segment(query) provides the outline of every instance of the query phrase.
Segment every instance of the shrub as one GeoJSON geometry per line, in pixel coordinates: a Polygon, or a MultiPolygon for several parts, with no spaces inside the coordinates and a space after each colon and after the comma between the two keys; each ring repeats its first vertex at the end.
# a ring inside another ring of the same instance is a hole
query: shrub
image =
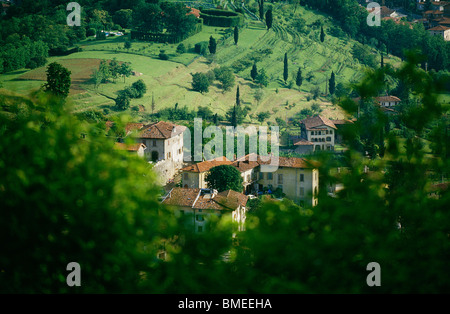
{"type": "Polygon", "coordinates": [[[205,55],[207,51],[209,42],[205,41],[197,43],[196,42],[194,49],[195,53],[202,54],[200,55],[205,55]]]}
{"type": "Polygon", "coordinates": [[[161,50],[159,54],[159,58],[162,60],[168,60],[169,58],[169,56],[163,51],[165,50],[161,50]]]}
{"type": "Polygon", "coordinates": [[[177,53],[182,54],[186,52],[186,48],[184,44],[182,43],[181,43],[177,46],[176,51],[177,53]]]}
{"type": "Polygon", "coordinates": [[[92,36],[96,34],[96,30],[93,28],[88,28],[86,31],[86,36],[92,36]]]}

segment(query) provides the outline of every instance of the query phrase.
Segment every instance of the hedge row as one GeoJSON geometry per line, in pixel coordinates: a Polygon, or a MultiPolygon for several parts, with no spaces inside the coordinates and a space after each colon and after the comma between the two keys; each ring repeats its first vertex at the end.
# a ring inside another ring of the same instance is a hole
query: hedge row
{"type": "Polygon", "coordinates": [[[227,27],[241,26],[244,22],[244,18],[242,14],[230,11],[225,10],[213,9],[208,9],[200,12],[200,17],[203,19],[203,23],[208,26],[227,27]]]}

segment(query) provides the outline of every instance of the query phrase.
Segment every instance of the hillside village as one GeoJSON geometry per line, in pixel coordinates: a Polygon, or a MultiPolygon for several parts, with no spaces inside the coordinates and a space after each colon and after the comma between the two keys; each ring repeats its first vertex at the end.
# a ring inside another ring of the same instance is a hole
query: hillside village
{"type": "Polygon", "coordinates": [[[359,282],[370,261],[380,263],[390,276],[376,292],[441,292],[448,288],[449,221],[450,87],[450,1],[407,0],[303,0],[297,1],[229,0],[179,1],[122,0],[80,1],[81,15],[72,15],[79,25],[69,25],[67,3],[62,0],[0,0],[0,230],[8,242],[0,261],[0,280],[10,288],[0,287],[0,292],[72,292],[64,273],[54,271],[69,259],[82,264],[83,282],[80,292],[209,293],[373,293],[369,281],[359,282]],[[379,16],[381,25],[371,26],[367,16],[379,16]],[[42,289],[24,275],[42,280],[42,289]]]}

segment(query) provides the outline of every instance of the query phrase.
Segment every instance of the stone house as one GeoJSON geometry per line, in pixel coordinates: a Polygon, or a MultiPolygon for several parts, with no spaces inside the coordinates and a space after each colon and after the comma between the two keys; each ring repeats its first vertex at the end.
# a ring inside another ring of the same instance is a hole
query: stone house
{"type": "Polygon", "coordinates": [[[301,129],[301,138],[305,140],[304,143],[309,144],[308,142],[313,143],[313,151],[324,150],[334,150],[335,142],[335,133],[337,128],[332,121],[320,115],[315,116],[306,118],[307,119],[302,120],[300,125],[301,129]]]}
{"type": "Polygon", "coordinates": [[[193,188],[183,188],[175,187],[163,198],[162,203],[174,209],[174,214],[178,217],[185,217],[185,226],[194,228],[194,232],[199,233],[208,231],[208,220],[213,215],[220,217],[224,215],[230,215],[233,221],[237,223],[237,231],[243,231],[247,212],[246,207],[248,196],[232,190],[229,190],[218,193],[217,190],[193,188]]]}

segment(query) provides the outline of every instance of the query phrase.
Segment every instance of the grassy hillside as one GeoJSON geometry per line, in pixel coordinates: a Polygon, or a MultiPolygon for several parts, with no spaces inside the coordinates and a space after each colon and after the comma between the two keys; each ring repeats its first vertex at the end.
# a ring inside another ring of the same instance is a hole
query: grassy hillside
{"type": "MultiPolygon", "coordinates": [[[[278,4],[274,7],[274,27],[268,32],[263,22],[248,19],[246,27],[241,29],[238,45],[234,45],[233,36],[222,40],[227,30],[223,28],[204,26],[201,32],[187,39],[183,43],[188,49],[188,53],[176,54],[176,45],[141,42],[133,42],[131,49],[127,50],[123,47],[124,37],[113,37],[103,41],[96,41],[91,38],[79,44],[84,51],[67,56],[49,58],[49,62],[57,61],[72,70],[72,86],[70,96],[76,104],[76,111],[107,108],[114,110],[114,100],[117,91],[139,79],[143,79],[147,86],[147,93],[143,98],[131,100],[131,106],[142,105],[150,112],[152,93],[155,98],[156,110],[174,105],[187,106],[193,109],[203,105],[210,106],[213,111],[224,115],[227,109],[235,103],[235,88],[225,93],[217,86],[212,86],[207,94],[201,94],[191,89],[191,73],[204,72],[218,66],[230,66],[235,70],[236,81],[240,86],[241,102],[252,107],[253,114],[263,111],[271,111],[270,121],[274,121],[276,117],[287,118],[314,103],[320,104],[328,117],[339,118],[343,116],[342,112],[330,103],[328,98],[320,97],[316,100],[311,100],[310,93],[313,88],[318,88],[325,95],[326,83],[332,71],[336,72],[336,83],[346,83],[358,79],[362,72],[362,66],[352,55],[352,48],[356,43],[345,36],[337,37],[331,35],[335,26],[327,16],[317,12],[298,7],[294,13],[294,6],[278,4]],[[97,67],[100,59],[111,59],[115,57],[120,61],[131,62],[133,70],[141,72],[142,76],[128,78],[125,83],[120,78],[114,83],[102,84],[97,92],[89,79],[93,69],[97,67]],[[257,86],[250,80],[250,68],[256,60],[259,69],[264,68],[269,78],[270,83],[263,91],[263,99],[258,103],[254,97],[257,86]],[[194,43],[208,40],[211,35],[220,40],[214,62],[193,52],[194,43]],[[291,89],[283,80],[283,58],[286,51],[288,55],[290,80],[294,80],[297,70],[301,66],[304,79],[300,90],[291,82],[291,89]],[[305,19],[307,32],[300,32],[291,25],[300,17],[305,19]],[[159,60],[158,56],[161,49],[170,56],[168,61],[159,60]],[[322,24],[327,34],[323,43],[319,40],[320,28],[322,24]]],[[[42,85],[45,79],[45,67],[29,71],[16,71],[0,77],[4,88],[23,94],[42,85]]],[[[388,56],[384,62],[396,64],[400,61],[388,56]]]]}

